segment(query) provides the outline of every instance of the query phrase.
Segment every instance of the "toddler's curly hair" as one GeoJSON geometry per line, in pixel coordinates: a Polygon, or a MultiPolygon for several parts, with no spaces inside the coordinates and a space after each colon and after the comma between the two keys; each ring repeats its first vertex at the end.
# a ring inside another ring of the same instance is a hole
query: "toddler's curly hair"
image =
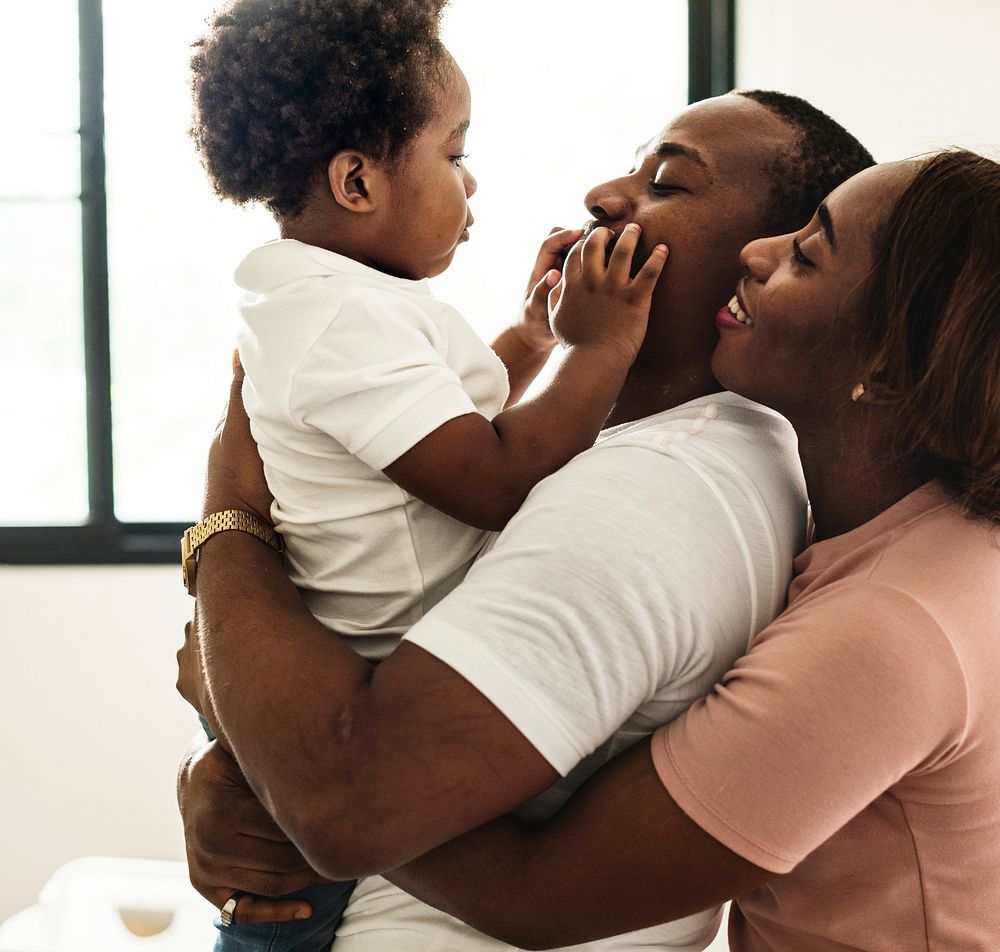
{"type": "Polygon", "coordinates": [[[216,193],[240,205],[260,201],[278,218],[293,217],[303,209],[309,192],[336,151],[353,147],[379,160],[394,159],[434,115],[435,92],[441,82],[447,54],[439,38],[440,19],[448,0],[231,0],[210,19],[210,31],[195,43],[191,62],[194,115],[191,133],[216,193]]]}

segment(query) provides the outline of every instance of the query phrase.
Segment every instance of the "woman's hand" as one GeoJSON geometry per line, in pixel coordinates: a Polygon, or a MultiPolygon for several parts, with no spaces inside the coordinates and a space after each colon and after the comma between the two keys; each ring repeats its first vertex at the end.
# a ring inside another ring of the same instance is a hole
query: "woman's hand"
{"type": "Polygon", "coordinates": [[[177,798],[183,821],[190,878],[196,890],[218,908],[240,892],[233,920],[239,923],[281,922],[310,917],[312,909],[304,900],[274,899],[323,881],[308,865],[250,790],[236,762],[215,741],[195,742],[186,754],[177,778],[177,798]]]}
{"type": "Polygon", "coordinates": [[[562,282],[550,292],[551,324],[556,337],[566,346],[594,345],[607,346],[620,351],[632,363],[645,336],[653,290],[666,262],[668,253],[665,245],[657,245],[632,277],[633,261],[641,230],[635,223],[626,226],[609,254],[613,233],[609,228],[600,227],[571,249],[564,264],[562,282]]]}
{"type": "Polygon", "coordinates": [[[554,228],[541,246],[526,289],[522,321],[516,328],[525,345],[538,352],[549,352],[557,342],[549,323],[549,295],[560,279],[564,260],[571,247],[583,236],[583,229],[566,229],[554,228]]]}
{"type": "Polygon", "coordinates": [[[237,509],[250,511],[266,522],[270,524],[270,508],[273,498],[267,487],[262,465],[243,404],[241,392],[244,375],[242,367],[234,357],[234,373],[227,406],[217,426],[209,454],[203,514],[207,515],[228,509],[237,509]]]}

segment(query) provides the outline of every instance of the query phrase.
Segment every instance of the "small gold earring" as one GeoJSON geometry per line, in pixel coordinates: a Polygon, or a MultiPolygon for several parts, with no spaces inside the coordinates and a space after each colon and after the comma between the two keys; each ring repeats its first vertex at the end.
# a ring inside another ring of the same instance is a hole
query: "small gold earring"
{"type": "Polygon", "coordinates": [[[866,389],[864,384],[859,382],[853,389],[851,393],[851,401],[856,402],[866,393],[866,389]]]}

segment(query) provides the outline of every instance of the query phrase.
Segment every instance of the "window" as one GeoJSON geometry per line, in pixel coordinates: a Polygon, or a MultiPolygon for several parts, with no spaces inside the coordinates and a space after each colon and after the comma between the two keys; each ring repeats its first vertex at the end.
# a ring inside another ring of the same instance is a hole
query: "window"
{"type": "MultiPolygon", "coordinates": [[[[0,268],[4,338],[0,375],[7,445],[13,448],[0,481],[0,561],[26,563],[172,562],[182,528],[197,519],[206,447],[227,389],[235,329],[232,272],[244,252],[276,235],[272,220],[261,210],[237,211],[212,196],[189,139],[188,51],[215,5],[214,0],[179,0],[154,8],[125,0],[39,0],[8,11],[0,69],[5,88],[23,93],[5,97],[0,113],[20,148],[0,156],[0,230],[7,251],[0,268]]],[[[632,0],[626,18],[600,24],[574,1],[511,0],[503,6],[453,0],[445,19],[444,39],[469,78],[474,100],[469,165],[481,184],[472,206],[477,220],[472,241],[434,287],[489,338],[513,315],[537,246],[553,224],[576,225],[586,216],[581,200],[589,185],[625,170],[635,147],[687,101],[724,91],[733,84],[733,0],[632,0]]]]}

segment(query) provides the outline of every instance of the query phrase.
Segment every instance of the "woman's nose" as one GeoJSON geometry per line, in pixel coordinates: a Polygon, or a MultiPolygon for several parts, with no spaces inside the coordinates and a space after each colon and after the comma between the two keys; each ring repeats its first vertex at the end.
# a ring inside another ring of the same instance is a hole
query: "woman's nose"
{"type": "Polygon", "coordinates": [[[466,168],[464,176],[465,187],[467,198],[471,198],[473,194],[477,191],[478,185],[477,181],[473,175],[466,168]]]}
{"type": "Polygon", "coordinates": [[[765,282],[775,269],[777,259],[775,253],[779,239],[773,238],[755,239],[745,245],[740,253],[740,262],[747,271],[751,278],[765,282]]]}
{"type": "Polygon", "coordinates": [[[616,182],[608,182],[591,189],[585,197],[585,205],[592,216],[599,221],[619,221],[628,218],[631,206],[628,199],[616,182]]]}

